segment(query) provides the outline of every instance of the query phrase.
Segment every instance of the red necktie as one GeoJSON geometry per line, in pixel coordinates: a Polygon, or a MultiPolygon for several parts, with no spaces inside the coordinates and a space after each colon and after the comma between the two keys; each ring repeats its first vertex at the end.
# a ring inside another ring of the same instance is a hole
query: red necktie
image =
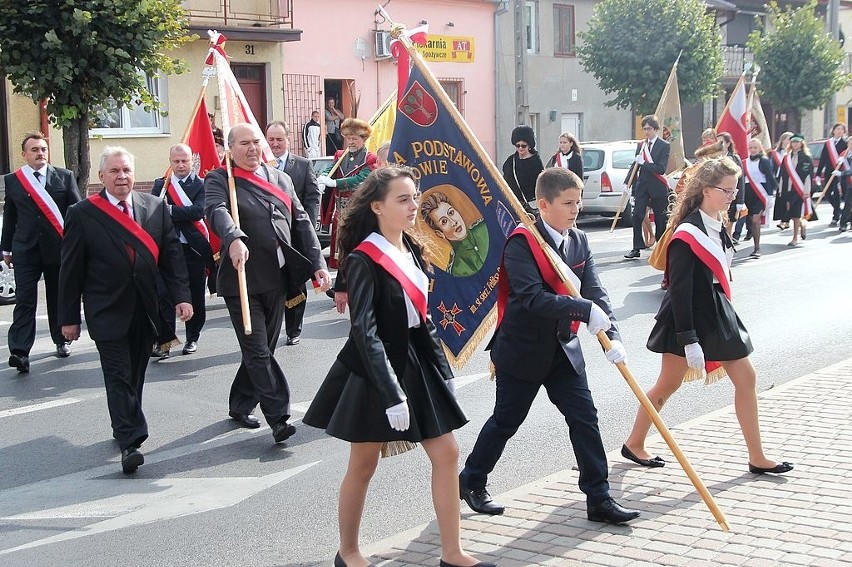
{"type": "MultiPolygon", "coordinates": [[[[129,207],[126,201],[123,200],[118,203],[120,208],[126,215],[132,219],[132,215],[129,207]]],[[[126,244],[128,254],[130,258],[131,264],[135,264],[136,252],[130,244],[126,244]]]]}

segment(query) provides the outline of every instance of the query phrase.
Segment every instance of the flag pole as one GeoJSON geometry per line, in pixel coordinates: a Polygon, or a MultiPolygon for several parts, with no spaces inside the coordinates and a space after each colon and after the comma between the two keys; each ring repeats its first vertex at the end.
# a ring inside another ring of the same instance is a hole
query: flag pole
{"type": "MultiPolygon", "coordinates": [[[[652,421],[668,445],[724,532],[730,530],[727,521],[712,496],[679,447],[657,411],[624,362],[616,365],[642,406],[648,413],[652,421]]],[[[394,23],[383,7],[379,6],[379,10],[392,26],[391,35],[401,41],[414,63],[423,73],[424,77],[437,95],[450,111],[450,115],[462,132],[483,154],[487,156],[480,142],[473,135],[466,123],[452,111],[455,107],[408,38],[404,34],[404,26],[394,23]]],[[[499,188],[518,215],[521,220],[535,238],[573,297],[580,297],[579,292],[570,281],[557,260],[555,253],[545,241],[513,192],[504,184],[499,184],[499,188]]],[[[613,344],[603,331],[596,336],[606,352],[609,351],[613,344]]],[[[485,165],[496,179],[501,181],[502,177],[492,162],[488,159],[485,165]]]]}
{"type": "MultiPolygon", "coordinates": [[[[247,287],[246,275],[243,267],[236,270],[237,276],[239,296],[245,335],[251,335],[252,333],[247,287]]],[[[226,150],[225,158],[228,180],[230,211],[233,221],[237,229],[240,229],[240,224],[238,204],[235,181],[233,174],[230,150],[226,150]]]]}

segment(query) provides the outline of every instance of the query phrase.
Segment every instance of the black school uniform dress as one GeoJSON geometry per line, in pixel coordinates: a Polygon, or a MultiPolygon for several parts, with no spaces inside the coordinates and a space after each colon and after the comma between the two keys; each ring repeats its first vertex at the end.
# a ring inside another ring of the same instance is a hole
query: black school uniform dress
{"type": "Polygon", "coordinates": [[[744,201],[750,216],[763,212],[766,208],[766,204],[758,195],[758,190],[752,187],[750,179],[754,179],[756,183],[761,183],[767,194],[772,197],[777,187],[777,183],[773,174],[771,159],[758,155],[754,156],[750,156],[744,165],[748,170],[748,176],[744,170],[743,175],[745,179],[746,189],[744,197],[744,201]]]}
{"type": "MultiPolygon", "coordinates": [[[[753,349],[748,333],[724,290],[727,284],[720,281],[705,261],[700,258],[689,244],[673,235],[668,251],[668,270],[669,286],[656,317],[656,323],[647,342],[647,348],[654,352],[685,356],[684,345],[698,342],[702,348],[706,361],[722,361],[737,360],[748,356],[753,349]]],[[[698,210],[685,217],[680,224],[690,224],[706,236],[707,249],[729,265],[733,256],[733,246],[720,221],[698,210]]]]}
{"type": "MultiPolygon", "coordinates": [[[[468,420],[446,383],[453,375],[439,342],[432,321],[418,312],[401,283],[371,256],[357,248],[345,260],[351,324],[349,339],[342,349],[311,404],[303,420],[304,424],[323,429],[331,436],[351,442],[380,442],[401,441],[418,442],[446,434],[465,425],[468,420]],[[411,417],[409,430],[397,431],[390,427],[385,410],[407,399],[411,417]]],[[[424,279],[422,255],[419,248],[405,236],[410,255],[399,254],[393,261],[412,264],[424,279]]],[[[386,241],[374,232],[373,236],[386,241]]]]}

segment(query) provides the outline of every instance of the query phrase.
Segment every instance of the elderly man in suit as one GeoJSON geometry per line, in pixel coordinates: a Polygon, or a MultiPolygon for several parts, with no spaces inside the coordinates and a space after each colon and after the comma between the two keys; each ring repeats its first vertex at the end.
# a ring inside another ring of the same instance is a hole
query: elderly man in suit
{"type": "Polygon", "coordinates": [[[44,276],[49,328],[58,358],[68,357],[71,352],[70,345],[62,335],[57,316],[58,302],[58,284],[61,245],[64,232],[64,220],[68,207],[81,200],[73,172],[48,165],[48,145],[42,133],[27,133],[22,143],[22,154],[26,164],[16,171],[5,176],[6,195],[3,216],[2,243],[3,259],[10,267],[14,262],[17,299],[13,314],[13,320],[8,332],[8,343],[10,351],[9,365],[24,374],[30,370],[29,355],[36,336],[36,313],[39,279],[44,276]]]}
{"type": "Polygon", "coordinates": [[[193,313],[182,251],[164,201],[149,194],[134,191],[134,157],[123,147],[105,147],[100,158],[99,177],[104,187],[103,191],[69,208],[62,250],[62,265],[60,273],[60,320],[64,337],[70,341],[78,339],[81,333],[80,304],[82,295],[88,331],[99,352],[114,437],[120,445],[122,469],[125,474],[133,473],[145,461],[138,449],[148,436],[148,428],[141,404],[146,369],[159,318],[155,316],[158,304],[157,277],[161,276],[174,301],[177,314],[182,321],[190,319],[193,313]]]}
{"type": "MultiPolygon", "coordinates": [[[[193,171],[192,149],[182,142],[171,147],[169,153],[170,173],[168,177],[155,180],[151,194],[164,200],[182,247],[187,269],[194,316],[186,322],[186,342],[182,350],[183,355],[190,355],[197,352],[197,344],[206,319],[206,272],[214,263],[209,241],[209,232],[203,221],[205,200],[204,183],[193,171]]],[[[174,304],[165,287],[160,285],[161,315],[164,321],[164,332],[159,339],[153,355],[163,359],[169,356],[169,342],[176,342],[174,304]]]]}
{"type": "Polygon", "coordinates": [[[500,457],[506,444],[524,421],[539,390],[543,386],[552,402],[565,417],[579,470],[579,487],[586,494],[588,520],[619,525],[640,516],[638,511],[626,509],[615,502],[609,492],[607,461],[597,421],[597,412],[588,386],[584,360],[577,332],[582,320],[593,335],[605,330],[613,346],[605,355],[612,364],[622,361],[627,357],[618,335],[607,294],[599,279],[586,235],[574,226],[581,206],[582,181],[570,170],[550,167],[539,175],[535,190],[540,217],[534,224],[582,297],[569,297],[567,288],[529,229],[520,225],[506,241],[500,273],[498,326],[489,345],[497,383],[494,413],[485,423],[460,475],[460,495],[474,511],[494,515],[503,513],[504,507],[494,502],[486,488],[487,479],[500,457]]]}
{"type": "MultiPolygon", "coordinates": [[[[272,152],[276,159],[272,165],[277,169],[287,175],[292,182],[296,195],[304,208],[313,226],[316,226],[319,210],[321,193],[310,161],[289,151],[289,128],[283,121],[274,121],[268,125],[266,132],[266,138],[272,152]]],[[[286,345],[291,346],[299,344],[306,305],[306,301],[302,301],[292,308],[285,308],[285,331],[287,336],[286,345]]],[[[304,284],[301,288],[302,293],[307,294],[307,289],[304,284]]]]}
{"type": "MultiPolygon", "coordinates": [[[[665,175],[670,153],[670,144],[659,136],[660,124],[656,115],[645,115],[641,123],[646,139],[638,144],[635,159],[625,179],[632,179],[632,191],[634,199],[633,218],[633,249],[624,257],[628,259],[636,259],[640,257],[640,250],[646,247],[642,229],[642,223],[646,215],[648,206],[652,208],[655,218],[655,233],[657,241],[664,233],[668,219],[668,196],[670,191],[665,175]]],[[[625,184],[622,190],[626,192],[631,189],[625,184]]]]}
{"type": "Polygon", "coordinates": [[[205,179],[206,215],[211,227],[221,240],[221,259],[217,282],[218,294],[224,298],[240,347],[242,361],[232,384],[229,401],[229,416],[245,427],[256,428],[261,424],[251,413],[258,403],[277,444],[295,434],[295,427],[287,422],[290,417],[290,393],[286,378],[274,355],[282,324],[285,299],[295,301],[303,284],[313,275],[324,291],[330,287],[331,278],[324,261],[314,227],[296,195],[290,177],[262,163],[261,149],[262,134],[255,126],[243,123],[233,127],[228,134],[240,223],[237,228],[231,213],[226,169],[211,171],[205,179]],[[245,335],[237,271],[245,271],[245,276],[252,333],[245,335]]]}

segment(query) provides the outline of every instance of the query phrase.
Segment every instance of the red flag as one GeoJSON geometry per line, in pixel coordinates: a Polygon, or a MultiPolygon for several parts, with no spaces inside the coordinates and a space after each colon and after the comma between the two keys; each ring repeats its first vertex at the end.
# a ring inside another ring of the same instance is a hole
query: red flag
{"type": "Polygon", "coordinates": [[[206,173],[221,166],[216,148],[211,125],[204,98],[202,98],[195,114],[191,119],[190,126],[184,141],[192,149],[193,165],[193,171],[200,177],[205,177],[206,173]]]}
{"type": "Polygon", "coordinates": [[[744,161],[748,158],[748,138],[747,134],[748,108],[745,80],[745,75],[743,74],[736,85],[716,126],[716,132],[728,132],[733,140],[739,157],[744,161]]]}

